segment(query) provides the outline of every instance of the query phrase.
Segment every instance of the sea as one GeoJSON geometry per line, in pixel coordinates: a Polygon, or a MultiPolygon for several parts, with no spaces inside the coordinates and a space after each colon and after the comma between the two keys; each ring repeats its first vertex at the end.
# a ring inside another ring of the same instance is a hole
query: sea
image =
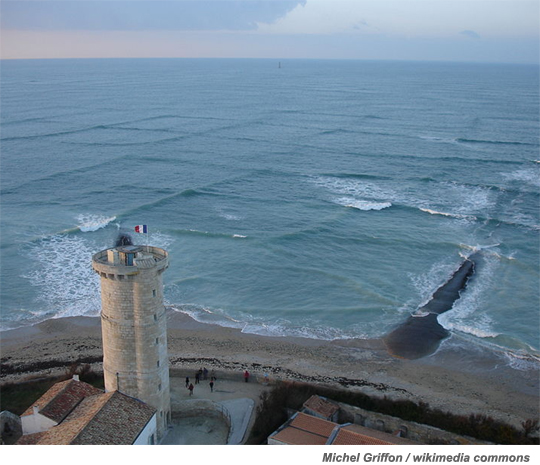
{"type": "Polygon", "coordinates": [[[166,304],[198,321],[237,328],[246,333],[331,340],[378,338],[388,333],[426,302],[471,253],[480,252],[475,272],[451,310],[438,317],[454,343],[478,345],[503,355],[508,364],[523,371],[538,367],[540,356],[540,241],[539,68],[533,65],[481,64],[432,62],[236,59],[67,59],[59,60],[2,60],[1,69],[1,330],[32,325],[51,318],[100,315],[100,284],[91,267],[91,254],[113,246],[119,234],[129,234],[134,242],[167,248],[171,265],[164,275],[166,304]],[[148,225],[148,235],[135,233],[135,225],[148,225]]]}

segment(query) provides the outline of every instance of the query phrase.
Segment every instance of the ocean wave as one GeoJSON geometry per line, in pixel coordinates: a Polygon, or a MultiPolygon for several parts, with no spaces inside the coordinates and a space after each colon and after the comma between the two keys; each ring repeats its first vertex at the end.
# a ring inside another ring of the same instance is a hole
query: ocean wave
{"type": "Polygon", "coordinates": [[[531,143],[518,141],[512,141],[490,140],[473,139],[463,138],[456,138],[456,142],[460,143],[469,144],[479,144],[508,145],[531,146],[538,146],[538,144],[531,143]]]}
{"type": "Polygon", "coordinates": [[[311,180],[317,185],[327,189],[332,192],[338,194],[352,197],[358,199],[369,199],[374,201],[378,199],[384,199],[385,202],[389,201],[396,196],[394,192],[389,189],[377,184],[376,182],[371,182],[360,179],[358,177],[350,178],[323,176],[317,176],[311,180]]]}
{"type": "Polygon", "coordinates": [[[336,128],[338,129],[334,129],[324,130],[319,133],[321,135],[325,135],[344,134],[348,134],[352,133],[352,131],[340,128],[336,128]]]}
{"type": "Polygon", "coordinates": [[[455,182],[436,182],[422,190],[412,191],[392,181],[344,177],[320,176],[312,179],[315,184],[328,190],[332,193],[341,195],[333,202],[343,205],[365,210],[388,208],[393,205],[401,207],[417,208],[424,212],[462,219],[476,221],[479,214],[486,215],[497,203],[500,192],[484,186],[471,185],[455,182]]]}
{"type": "Polygon", "coordinates": [[[169,303],[165,304],[175,311],[186,314],[199,323],[210,324],[215,324],[219,326],[240,329],[246,324],[229,316],[221,309],[211,309],[207,307],[196,304],[186,303],[179,304],[169,303]]]}
{"type": "Polygon", "coordinates": [[[510,181],[516,181],[525,183],[535,187],[536,188],[540,188],[540,172],[536,167],[532,168],[532,167],[514,171],[509,173],[501,173],[504,178],[510,181]]]}
{"type": "Polygon", "coordinates": [[[340,205],[347,207],[365,211],[374,210],[380,210],[391,207],[393,203],[387,202],[379,202],[364,200],[359,200],[352,198],[344,197],[342,198],[335,199],[335,202],[340,205]]]}
{"type": "Polygon", "coordinates": [[[486,327],[479,327],[474,325],[470,325],[462,323],[455,323],[451,322],[451,318],[445,319],[446,313],[443,313],[437,317],[440,324],[446,329],[450,331],[457,331],[475,336],[475,337],[484,339],[495,338],[501,334],[497,332],[490,329],[488,325],[492,322],[486,323],[486,327]]]}
{"type": "Polygon", "coordinates": [[[114,129],[108,126],[99,124],[101,125],[98,125],[68,130],[52,132],[48,133],[27,135],[23,136],[13,136],[0,139],[3,141],[24,140],[29,140],[43,138],[55,137],[59,136],[75,134],[87,132],[98,130],[109,129],[114,129]]]}
{"type": "Polygon", "coordinates": [[[345,172],[339,173],[323,173],[320,175],[315,177],[315,182],[322,177],[334,178],[367,180],[391,180],[392,178],[387,176],[375,175],[359,173],[349,173],[345,172]]]}
{"type": "Polygon", "coordinates": [[[274,321],[263,321],[254,317],[246,314],[242,320],[232,317],[221,309],[213,309],[195,304],[167,304],[175,311],[186,314],[199,323],[210,324],[214,324],[219,326],[238,329],[243,333],[271,337],[298,337],[316,340],[340,340],[356,338],[368,338],[368,334],[364,334],[357,328],[352,328],[350,332],[346,332],[340,329],[328,327],[328,325],[300,324],[294,324],[290,321],[286,319],[278,319],[274,321]]]}
{"type": "Polygon", "coordinates": [[[169,231],[175,235],[184,235],[199,236],[215,238],[232,238],[236,239],[240,238],[243,239],[249,236],[237,233],[228,233],[207,231],[194,229],[177,229],[169,231]]]}
{"type": "Polygon", "coordinates": [[[464,219],[472,221],[476,221],[478,217],[470,215],[465,215],[449,213],[441,212],[434,210],[426,208],[420,208],[418,209],[422,211],[433,215],[438,215],[455,218],[462,219],[464,219]]]}
{"type": "Polygon", "coordinates": [[[33,271],[22,277],[28,280],[30,284],[38,290],[36,308],[42,308],[34,313],[45,318],[73,316],[94,316],[99,314],[101,304],[99,286],[99,278],[95,273],[90,265],[92,255],[100,249],[95,245],[89,242],[81,235],[56,235],[29,244],[23,252],[35,265],[33,271]]]}
{"type": "Polygon", "coordinates": [[[482,313],[485,307],[486,294],[495,287],[494,280],[495,273],[500,264],[500,259],[492,253],[487,254],[482,254],[482,267],[477,266],[475,273],[474,279],[468,283],[467,289],[454,304],[451,310],[438,316],[439,323],[446,329],[468,333],[481,338],[495,337],[500,334],[492,329],[493,322],[486,313],[482,313]]]}
{"type": "Polygon", "coordinates": [[[216,195],[208,192],[202,192],[196,189],[192,188],[188,188],[183,190],[169,194],[155,200],[135,206],[135,207],[122,213],[123,216],[135,216],[139,215],[143,212],[154,209],[154,208],[166,205],[169,202],[173,201],[178,198],[188,198],[205,195],[211,196],[216,195]]]}
{"type": "Polygon", "coordinates": [[[442,285],[448,281],[448,277],[453,275],[460,265],[454,257],[447,257],[439,262],[435,263],[425,272],[419,274],[407,273],[407,275],[416,292],[418,298],[413,301],[408,301],[415,306],[413,311],[409,305],[403,306],[399,311],[404,312],[413,313],[415,310],[424,306],[431,300],[433,295],[442,285]]]}
{"type": "Polygon", "coordinates": [[[503,353],[506,358],[509,365],[510,366],[515,369],[521,371],[538,370],[540,366],[540,356],[529,353],[522,351],[503,350],[503,353]]]}
{"type": "Polygon", "coordinates": [[[79,223],[78,226],[79,230],[83,232],[93,232],[106,227],[107,225],[116,220],[116,216],[108,217],[100,215],[86,214],[79,214],[76,219],[79,223]]]}
{"type": "Polygon", "coordinates": [[[419,138],[424,140],[433,142],[454,144],[471,145],[479,144],[492,145],[507,145],[530,146],[537,146],[538,144],[526,142],[518,141],[510,141],[483,139],[475,139],[459,137],[429,136],[424,135],[420,135],[419,138]]]}

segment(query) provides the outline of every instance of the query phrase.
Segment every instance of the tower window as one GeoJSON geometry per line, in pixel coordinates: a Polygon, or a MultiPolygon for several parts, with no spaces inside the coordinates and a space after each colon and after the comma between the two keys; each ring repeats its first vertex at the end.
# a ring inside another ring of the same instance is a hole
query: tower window
{"type": "Polygon", "coordinates": [[[159,338],[156,338],[155,340],[155,344],[158,345],[159,343],[159,338]]]}
{"type": "Polygon", "coordinates": [[[157,321],[157,314],[154,314],[154,321],[157,321]]]}
{"type": "Polygon", "coordinates": [[[161,366],[160,365],[160,361],[158,359],[157,363],[157,367],[161,366]]]}
{"type": "Polygon", "coordinates": [[[156,297],[156,290],[154,290],[152,291],[153,297],[156,297]]]}
{"type": "Polygon", "coordinates": [[[158,390],[161,391],[162,387],[162,386],[160,383],[158,386],[158,390]]]}

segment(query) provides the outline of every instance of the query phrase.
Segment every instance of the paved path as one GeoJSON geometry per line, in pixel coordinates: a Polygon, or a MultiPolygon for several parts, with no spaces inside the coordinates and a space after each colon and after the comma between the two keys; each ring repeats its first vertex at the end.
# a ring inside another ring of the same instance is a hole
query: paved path
{"type": "Polygon", "coordinates": [[[247,438],[247,433],[254,419],[254,413],[261,393],[268,388],[253,378],[247,384],[244,380],[241,373],[237,375],[222,375],[218,374],[218,378],[215,382],[213,392],[210,388],[208,380],[201,380],[199,384],[195,384],[195,377],[189,377],[195,388],[191,397],[186,386],[185,376],[171,376],[170,380],[172,412],[193,408],[198,409],[212,408],[212,402],[213,406],[223,410],[225,415],[229,418],[231,424],[228,439],[228,444],[242,444],[247,438]]]}

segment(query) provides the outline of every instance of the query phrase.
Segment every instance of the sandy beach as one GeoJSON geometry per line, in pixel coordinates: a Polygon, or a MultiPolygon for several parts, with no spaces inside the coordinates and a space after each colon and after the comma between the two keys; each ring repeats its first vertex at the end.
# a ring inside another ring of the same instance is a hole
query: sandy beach
{"type": "MultiPolygon", "coordinates": [[[[370,395],[384,396],[428,403],[431,407],[462,414],[480,413],[519,426],[526,419],[539,417],[539,367],[520,370],[512,368],[506,363],[503,355],[495,353],[490,349],[479,347],[453,337],[444,342],[434,355],[418,360],[404,360],[390,356],[381,340],[353,340],[327,341],[297,338],[271,337],[246,334],[237,329],[199,323],[183,313],[168,310],[168,349],[172,376],[179,376],[202,367],[240,376],[246,368],[257,378],[261,379],[266,372],[272,380],[296,380],[333,385],[361,391],[370,395]]],[[[96,317],[73,317],[48,320],[34,326],[1,332],[1,383],[16,382],[30,376],[44,376],[57,374],[73,363],[90,363],[99,371],[102,357],[100,319],[96,317]]]]}

